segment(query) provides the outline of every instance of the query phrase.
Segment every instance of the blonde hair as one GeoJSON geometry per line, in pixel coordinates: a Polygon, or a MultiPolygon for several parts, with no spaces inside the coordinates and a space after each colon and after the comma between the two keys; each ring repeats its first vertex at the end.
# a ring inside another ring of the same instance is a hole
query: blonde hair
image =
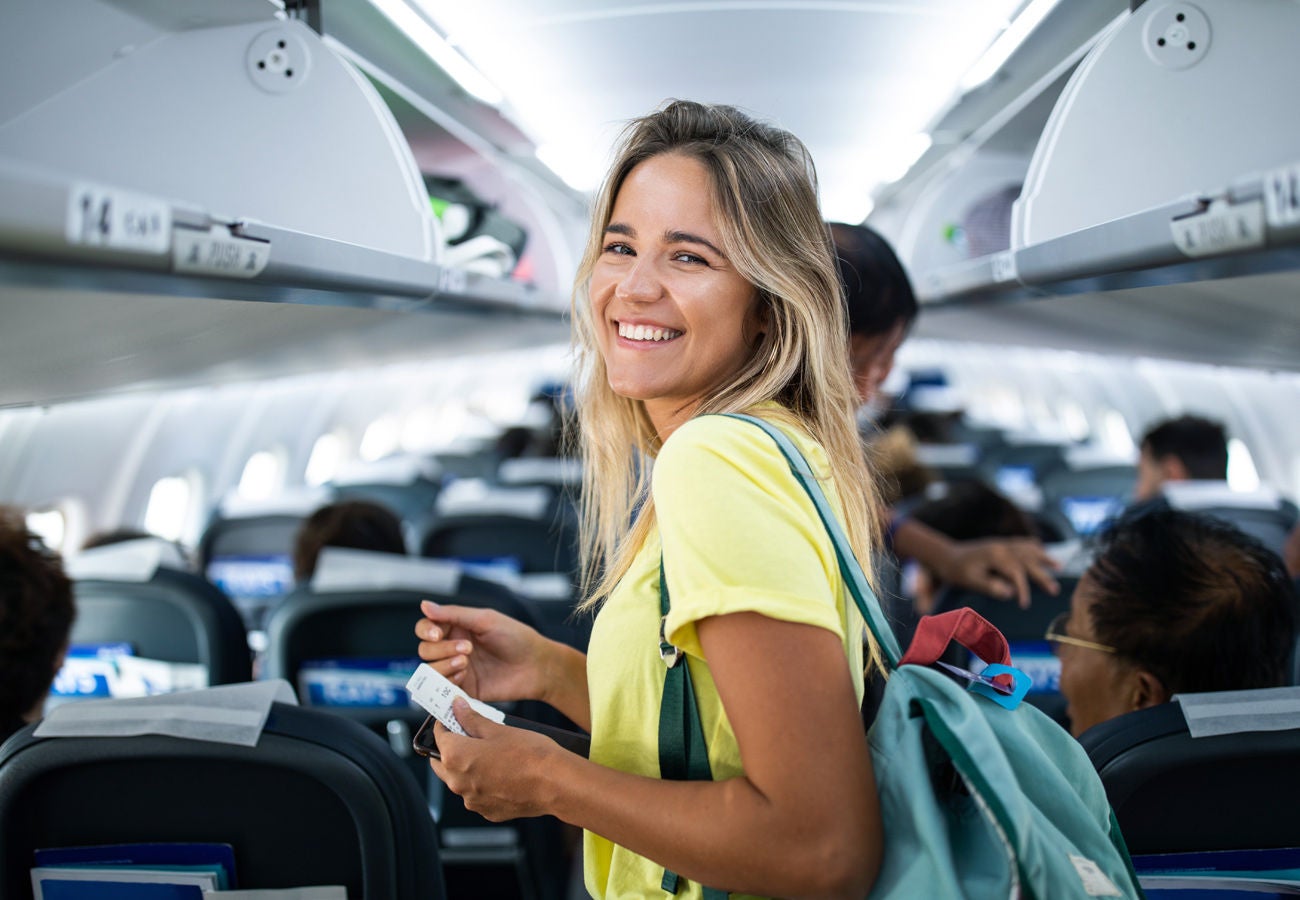
{"type": "MultiPolygon", "coordinates": [[[[756,288],[766,327],[752,356],[733,380],[702,401],[695,415],[743,411],[763,401],[775,401],[791,414],[786,424],[804,429],[826,450],[845,513],[847,532],[855,554],[870,578],[870,548],[879,531],[879,502],[855,424],[856,395],[847,363],[847,322],[829,233],[817,206],[815,169],[806,148],[796,137],[727,106],[670,100],[662,109],[631,122],[625,130],[616,158],[596,199],[588,241],[575,280],[572,302],[579,440],[584,460],[580,556],[586,609],[599,603],[622,578],[656,520],[649,488],[652,463],[661,442],[641,402],[620,396],[610,389],[591,313],[588,291],[618,192],[635,166],[658,155],[675,154],[699,161],[709,174],[724,252],[737,271],[756,288]]],[[[872,641],[869,655],[878,663],[878,651],[872,641]]]]}

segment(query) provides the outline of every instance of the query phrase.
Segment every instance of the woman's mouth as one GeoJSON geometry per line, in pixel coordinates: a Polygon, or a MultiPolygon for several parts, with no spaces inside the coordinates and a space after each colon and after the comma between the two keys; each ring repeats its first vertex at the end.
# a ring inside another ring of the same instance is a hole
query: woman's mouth
{"type": "Polygon", "coordinates": [[[661,342],[668,341],[680,336],[683,332],[672,329],[646,325],[634,325],[618,322],[618,333],[619,337],[634,341],[649,342],[661,342]]]}

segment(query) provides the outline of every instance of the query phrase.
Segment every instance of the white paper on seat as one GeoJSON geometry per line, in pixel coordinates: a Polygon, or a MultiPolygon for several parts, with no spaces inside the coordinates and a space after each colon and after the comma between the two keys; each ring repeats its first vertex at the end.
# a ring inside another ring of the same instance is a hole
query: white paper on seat
{"type": "Polygon", "coordinates": [[[1264,485],[1252,490],[1234,490],[1227,481],[1213,480],[1168,481],[1161,486],[1161,492],[1170,505],[1176,509],[1194,511],[1211,507],[1220,507],[1246,509],[1273,509],[1279,506],[1281,499],[1276,490],[1264,485]]]}
{"type": "Polygon", "coordinates": [[[311,582],[311,589],[316,593],[335,593],[357,590],[402,590],[423,591],[453,596],[458,591],[462,571],[460,565],[444,560],[406,557],[395,554],[344,548],[327,547],[321,551],[311,582]]]}
{"type": "Polygon", "coordinates": [[[514,588],[520,594],[532,600],[550,602],[569,602],[573,600],[574,592],[572,580],[567,573],[525,573],[516,577],[514,588]]]}
{"type": "Polygon", "coordinates": [[[494,487],[481,479],[460,479],[447,485],[436,500],[437,513],[441,516],[505,514],[540,520],[549,506],[552,494],[548,487],[494,487]]]}
{"type": "Polygon", "coordinates": [[[535,483],[562,485],[571,485],[580,484],[582,477],[582,464],[580,460],[571,458],[521,457],[503,460],[498,467],[498,477],[503,484],[512,485],[535,483]]]}
{"type": "Polygon", "coordinates": [[[329,483],[334,486],[342,486],[372,484],[408,485],[421,479],[435,481],[441,476],[441,466],[434,458],[411,455],[397,455],[374,461],[356,461],[343,465],[329,483]]]}
{"type": "Polygon", "coordinates": [[[162,538],[140,538],[88,549],[67,560],[64,568],[72,580],[104,580],[142,583],[151,580],[160,566],[185,571],[188,565],[178,547],[162,538]]]}
{"type": "Polygon", "coordinates": [[[1257,731],[1278,731],[1300,728],[1300,686],[1176,695],[1172,698],[1179,702],[1187,722],[1189,732],[1192,738],[1257,731]]]}
{"type": "Polygon", "coordinates": [[[139,698],[87,701],[62,705],[52,710],[33,732],[36,737],[126,736],[156,734],[255,747],[274,701],[298,705],[293,690],[288,681],[276,679],[215,687],[199,691],[183,692],[139,698]]]}

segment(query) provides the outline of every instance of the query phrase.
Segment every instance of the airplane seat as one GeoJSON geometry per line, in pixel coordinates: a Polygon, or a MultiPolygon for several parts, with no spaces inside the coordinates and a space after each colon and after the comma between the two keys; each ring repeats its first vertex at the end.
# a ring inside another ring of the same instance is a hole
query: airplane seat
{"type": "MultiPolygon", "coordinates": [[[[565,873],[551,870],[564,857],[559,823],[550,817],[497,826],[466,810],[458,797],[443,790],[424,758],[413,753],[410,740],[427,715],[411,703],[403,686],[419,663],[414,632],[421,600],[496,609],[535,628],[540,623],[533,604],[501,583],[467,574],[456,565],[439,560],[406,558],[383,553],[328,547],[322,551],[311,582],[297,586],[268,615],[263,677],[287,679],[297,689],[301,702],[359,722],[386,739],[424,789],[438,813],[438,830],[449,882],[477,873],[489,881],[510,881],[509,892],[533,897],[565,873]]],[[[549,708],[531,701],[513,705],[514,714],[562,727],[575,727],[549,708]]]]}
{"type": "Polygon", "coordinates": [[[1226,482],[1216,481],[1166,482],[1161,489],[1163,498],[1172,508],[1214,516],[1227,521],[1260,540],[1268,548],[1281,555],[1288,535],[1296,527],[1299,516],[1296,504],[1285,498],[1269,487],[1262,486],[1252,491],[1232,490],[1226,482]]]}
{"type": "Polygon", "coordinates": [[[585,650],[591,627],[591,617],[574,612],[579,576],[578,547],[578,512],[571,495],[551,485],[499,485],[480,480],[462,480],[449,484],[440,496],[434,524],[422,540],[420,551],[422,557],[457,560],[471,572],[482,572],[488,577],[502,577],[520,592],[534,599],[547,635],[585,650]]]}
{"type": "Polygon", "coordinates": [[[1061,531],[1062,539],[1077,537],[1086,538],[1096,533],[1106,522],[1119,516],[1130,503],[1138,472],[1133,464],[1115,464],[1061,468],[1044,475],[1041,484],[1043,503],[1042,514],[1061,531]]]}
{"type": "MultiPolygon", "coordinates": [[[[1013,601],[998,599],[972,591],[948,586],[940,592],[935,605],[934,614],[970,607],[1000,630],[1008,641],[1014,666],[1028,674],[1034,683],[1025,699],[1063,725],[1067,722],[1065,713],[1066,703],[1059,691],[1060,664],[1045,636],[1050,624],[1059,613],[1069,610],[1071,598],[1079,579],[1073,574],[1058,573],[1056,578],[1061,590],[1054,596],[1031,582],[1030,606],[1023,610],[1013,601]]],[[[943,656],[945,662],[964,667],[971,664],[970,653],[954,643],[943,656]]]]}
{"type": "Polygon", "coordinates": [[[979,464],[980,474],[1001,492],[1031,512],[1042,508],[1042,479],[1066,465],[1066,448],[1058,443],[1042,441],[1024,443],[1010,443],[990,448],[982,454],[979,464]]]}
{"type": "Polygon", "coordinates": [[[1295,714],[1298,688],[1285,687],[1262,690],[1183,695],[1194,704],[1191,712],[1178,700],[1103,721],[1080,735],[1080,741],[1098,771],[1130,851],[1135,854],[1300,847],[1300,820],[1289,803],[1278,800],[1300,794],[1300,717],[1295,714]],[[1212,716],[1198,721],[1197,704],[1212,716]]]}
{"type": "Polygon", "coordinates": [[[419,539],[431,526],[438,495],[441,489],[443,473],[441,466],[435,458],[412,455],[397,455],[373,462],[357,462],[343,468],[328,484],[336,493],[336,500],[367,500],[391,509],[401,520],[409,554],[417,552],[419,539]]]}
{"type": "Polygon", "coordinates": [[[250,630],[260,630],[267,610],[291,589],[294,583],[293,550],[297,532],[310,512],[334,499],[333,491],[321,491],[305,502],[260,509],[238,510],[220,509],[213,517],[204,532],[199,545],[199,559],[202,572],[232,599],[250,630]]]}
{"type": "Polygon", "coordinates": [[[363,726],[317,710],[268,701],[269,713],[255,743],[244,745],[156,733],[105,736],[35,737],[39,722],[28,726],[0,746],[0,896],[21,900],[34,896],[29,874],[37,848],[160,842],[211,842],[232,844],[239,888],[283,889],[297,886],[342,885],[349,897],[439,900],[446,896],[434,823],[420,788],[381,740],[363,726]]]}
{"type": "Polygon", "coordinates": [[[206,578],[181,569],[182,561],[164,557],[169,545],[161,540],[141,539],[89,549],[67,563],[67,572],[72,579],[77,612],[70,637],[71,645],[130,644],[133,655],[163,662],[199,664],[206,668],[208,685],[219,685],[248,681],[251,676],[251,659],[244,622],[231,600],[206,578]]]}

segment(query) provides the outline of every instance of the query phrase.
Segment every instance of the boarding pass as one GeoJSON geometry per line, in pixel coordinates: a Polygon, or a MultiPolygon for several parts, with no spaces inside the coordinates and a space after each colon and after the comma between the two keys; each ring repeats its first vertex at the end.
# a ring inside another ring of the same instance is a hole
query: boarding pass
{"type": "Polygon", "coordinates": [[[467,735],[453,714],[452,703],[458,697],[464,699],[478,714],[500,725],[506,716],[499,710],[473,698],[426,663],[421,663],[405,686],[412,699],[453,733],[467,735]]]}

